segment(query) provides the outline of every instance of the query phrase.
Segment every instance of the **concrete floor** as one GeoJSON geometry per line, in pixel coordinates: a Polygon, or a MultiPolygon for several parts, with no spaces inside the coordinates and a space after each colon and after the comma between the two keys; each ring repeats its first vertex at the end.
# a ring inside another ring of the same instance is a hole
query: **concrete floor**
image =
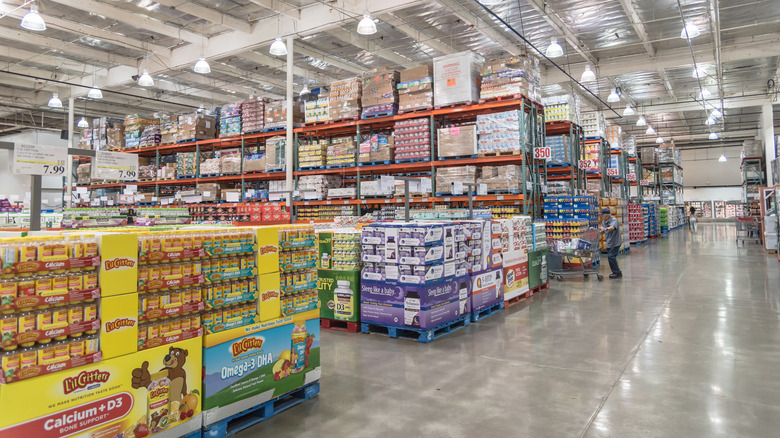
{"type": "Polygon", "coordinates": [[[549,291],[427,345],[379,336],[323,331],[321,395],[241,433],[239,437],[466,437],[767,437],[780,435],[780,313],[780,263],[758,246],[736,247],[733,224],[699,224],[699,234],[692,239],[684,228],[632,250],[630,256],[620,256],[623,280],[568,279],[553,283],[549,291]]]}

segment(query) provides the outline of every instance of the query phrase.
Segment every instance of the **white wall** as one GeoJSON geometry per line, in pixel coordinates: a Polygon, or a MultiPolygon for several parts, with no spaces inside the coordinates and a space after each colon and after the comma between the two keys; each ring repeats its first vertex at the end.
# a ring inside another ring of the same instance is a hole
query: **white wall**
{"type": "Polygon", "coordinates": [[[711,187],[705,187],[693,188],[685,187],[683,193],[684,201],[742,201],[742,187],[723,187],[719,188],[711,187]]]}
{"type": "MultiPolygon", "coordinates": [[[[0,188],[0,198],[6,198],[10,199],[15,196],[19,200],[27,200],[24,207],[29,207],[31,177],[27,175],[18,175],[13,173],[12,165],[13,151],[0,150],[0,188]]],[[[60,140],[60,132],[48,131],[29,130],[21,133],[0,137],[0,141],[39,144],[53,146],[67,147],[67,140],[60,140]]],[[[64,185],[62,177],[44,177],[42,179],[42,188],[59,189],[56,191],[43,189],[41,210],[62,208],[62,189],[64,185]]]]}
{"type": "MultiPolygon", "coordinates": [[[[683,181],[686,193],[692,187],[725,186],[738,186],[742,184],[742,177],[740,168],[741,160],[741,147],[715,148],[682,150],[683,181]],[[729,160],[724,163],[717,161],[723,152],[729,160]]],[[[685,195],[686,201],[689,196],[685,195]]]]}

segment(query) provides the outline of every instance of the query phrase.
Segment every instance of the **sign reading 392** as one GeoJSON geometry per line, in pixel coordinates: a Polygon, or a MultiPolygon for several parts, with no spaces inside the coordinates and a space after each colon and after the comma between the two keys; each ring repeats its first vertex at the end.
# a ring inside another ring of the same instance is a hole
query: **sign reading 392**
{"type": "Polygon", "coordinates": [[[96,151],[96,155],[93,163],[91,167],[92,178],[107,180],[111,180],[134,181],[138,179],[138,155],[134,154],[123,153],[103,151],[96,151]]]}
{"type": "Polygon", "coordinates": [[[66,162],[68,155],[67,148],[60,147],[18,143],[14,145],[13,166],[13,172],[17,174],[39,175],[50,176],[64,176],[66,173],[66,162]]]}

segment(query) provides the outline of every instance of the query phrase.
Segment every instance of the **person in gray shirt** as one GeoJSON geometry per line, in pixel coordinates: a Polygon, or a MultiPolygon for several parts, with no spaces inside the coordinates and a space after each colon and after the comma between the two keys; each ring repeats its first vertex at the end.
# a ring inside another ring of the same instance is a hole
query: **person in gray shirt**
{"type": "Polygon", "coordinates": [[[610,208],[603,208],[600,213],[600,226],[599,231],[605,234],[606,244],[608,253],[607,256],[610,268],[612,272],[609,276],[610,279],[622,278],[622,273],[617,262],[617,258],[622,242],[619,226],[617,219],[611,216],[610,208]]]}

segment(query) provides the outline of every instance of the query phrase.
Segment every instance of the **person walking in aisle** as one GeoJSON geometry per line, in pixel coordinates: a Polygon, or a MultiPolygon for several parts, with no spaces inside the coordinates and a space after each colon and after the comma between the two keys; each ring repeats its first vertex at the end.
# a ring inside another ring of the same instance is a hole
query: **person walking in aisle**
{"type": "Polygon", "coordinates": [[[695,215],[696,210],[695,207],[691,206],[690,208],[689,227],[690,231],[694,234],[697,234],[697,221],[696,214],[695,215]]]}
{"type": "Polygon", "coordinates": [[[622,278],[622,273],[617,262],[617,258],[622,242],[622,240],[617,219],[611,216],[610,209],[605,208],[601,210],[600,218],[601,224],[599,231],[605,234],[606,244],[608,253],[607,256],[610,268],[612,272],[609,276],[610,279],[622,278]]]}

